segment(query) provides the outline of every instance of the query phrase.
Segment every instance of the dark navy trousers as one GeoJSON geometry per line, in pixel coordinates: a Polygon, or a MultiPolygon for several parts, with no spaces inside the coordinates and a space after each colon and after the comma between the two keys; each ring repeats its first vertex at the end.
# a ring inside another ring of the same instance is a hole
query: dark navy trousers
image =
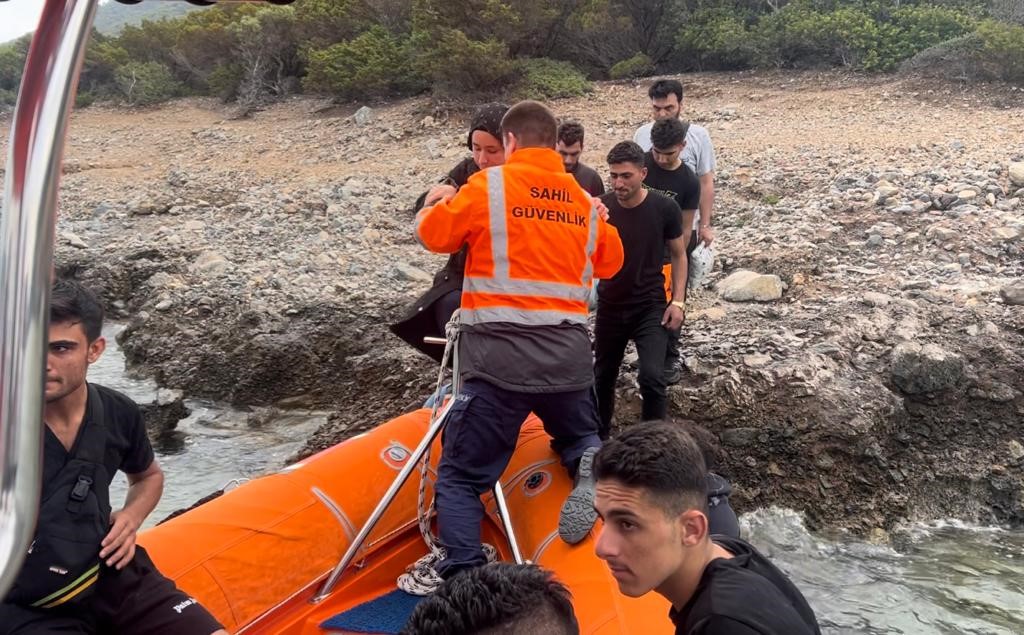
{"type": "Polygon", "coordinates": [[[440,543],[446,548],[447,557],[438,564],[437,572],[446,579],[461,570],[485,564],[486,560],[481,548],[481,523],[486,512],[480,497],[492,488],[506,468],[515,450],[521,426],[531,411],[542,420],[546,432],[553,438],[552,447],[560,456],[562,463],[573,476],[580,459],[587,448],[601,446],[595,400],[591,389],[557,393],[529,393],[509,391],[483,380],[471,379],[465,382],[451,409],[443,435],[442,452],[435,492],[440,543]]]}

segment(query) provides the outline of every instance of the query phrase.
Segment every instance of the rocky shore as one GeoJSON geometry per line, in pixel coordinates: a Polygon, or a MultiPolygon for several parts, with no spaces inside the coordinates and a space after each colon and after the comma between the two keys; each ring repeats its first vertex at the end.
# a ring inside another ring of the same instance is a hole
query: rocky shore
{"type": "MultiPolygon", "coordinates": [[[[740,511],[776,504],[803,511],[812,528],[845,528],[879,536],[906,521],[941,518],[1024,526],[1024,139],[1020,91],[994,85],[983,90],[836,74],[708,74],[687,76],[686,116],[708,128],[718,151],[717,270],[691,300],[683,347],[688,373],[671,391],[673,416],[693,420],[719,437],[740,511]]],[[[58,267],[101,289],[113,312],[130,321],[121,343],[132,367],[187,395],[276,408],[330,407],[337,412],[306,446],[309,453],[420,404],[436,378],[434,366],[390,335],[386,328],[427,285],[444,258],[424,252],[412,239],[410,206],[415,196],[465,154],[465,113],[441,111],[420,99],[363,109],[298,98],[239,121],[218,103],[188,100],[141,113],[91,107],[72,118],[58,232],[58,267]]],[[[555,102],[554,109],[587,125],[585,161],[602,172],[606,148],[630,135],[646,115],[644,85],[608,82],[586,98],[555,102]]],[[[619,424],[628,424],[639,410],[634,372],[622,375],[619,424]]]]}

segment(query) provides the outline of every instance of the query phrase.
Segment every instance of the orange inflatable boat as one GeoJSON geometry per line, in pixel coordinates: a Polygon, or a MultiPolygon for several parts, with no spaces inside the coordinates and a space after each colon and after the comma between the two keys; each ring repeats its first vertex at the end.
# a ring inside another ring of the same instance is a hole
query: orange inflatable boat
{"type": "MultiPolygon", "coordinates": [[[[222,496],[143,533],[140,539],[162,572],[206,606],[233,633],[313,634],[346,632],[320,628],[327,618],[395,590],[395,580],[405,567],[428,551],[418,529],[417,496],[421,471],[415,469],[330,594],[315,602],[321,587],[428,430],[431,411],[419,410],[394,419],[277,473],[244,484],[222,496]],[[337,506],[336,514],[312,491],[316,487],[337,506]]],[[[594,534],[576,546],[566,545],[557,535],[558,514],[572,485],[538,420],[532,416],[523,426],[515,455],[501,480],[510,520],[522,557],[551,570],[570,588],[582,633],[655,635],[673,632],[666,601],[653,593],[636,600],[621,595],[605,564],[594,554],[594,534]]],[[[497,513],[493,495],[487,495],[483,538],[498,548],[503,560],[512,560],[511,550],[497,513]]],[[[430,470],[435,468],[441,445],[438,440],[432,449],[430,470]]]]}

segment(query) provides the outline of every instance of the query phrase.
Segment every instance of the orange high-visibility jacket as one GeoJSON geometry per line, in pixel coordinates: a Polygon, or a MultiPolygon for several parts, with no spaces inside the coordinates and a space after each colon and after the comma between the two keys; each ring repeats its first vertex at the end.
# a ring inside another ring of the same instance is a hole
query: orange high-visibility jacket
{"type": "Polygon", "coordinates": [[[416,220],[416,235],[428,250],[452,254],[465,244],[469,245],[461,305],[461,322],[468,325],[495,322],[508,322],[526,325],[552,325],[567,322],[586,323],[591,280],[613,277],[623,265],[623,248],[616,229],[600,217],[589,195],[578,185],[574,177],[565,171],[560,157],[553,149],[527,148],[515,151],[506,163],[477,173],[451,199],[420,210],[416,220]]]}

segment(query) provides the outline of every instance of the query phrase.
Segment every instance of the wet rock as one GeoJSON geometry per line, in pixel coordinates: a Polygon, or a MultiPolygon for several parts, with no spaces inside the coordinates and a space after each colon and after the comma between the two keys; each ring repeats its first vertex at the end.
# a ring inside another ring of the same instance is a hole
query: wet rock
{"type": "Polygon", "coordinates": [[[765,275],[746,270],[741,270],[730,275],[724,280],[718,283],[717,288],[719,296],[725,300],[735,302],[744,302],[749,301],[768,302],[781,298],[783,293],[783,285],[779,277],[775,275],[765,275]]]}
{"type": "Polygon", "coordinates": [[[157,434],[175,429],[180,421],[188,417],[192,413],[185,405],[181,397],[164,403],[139,404],[147,430],[153,434],[157,434]]]}
{"type": "Polygon", "coordinates": [[[910,394],[918,394],[938,392],[949,388],[960,382],[964,375],[965,367],[964,359],[960,355],[949,352],[934,344],[920,344],[916,342],[904,342],[896,346],[892,353],[890,371],[893,382],[904,392],[910,394]]]}

